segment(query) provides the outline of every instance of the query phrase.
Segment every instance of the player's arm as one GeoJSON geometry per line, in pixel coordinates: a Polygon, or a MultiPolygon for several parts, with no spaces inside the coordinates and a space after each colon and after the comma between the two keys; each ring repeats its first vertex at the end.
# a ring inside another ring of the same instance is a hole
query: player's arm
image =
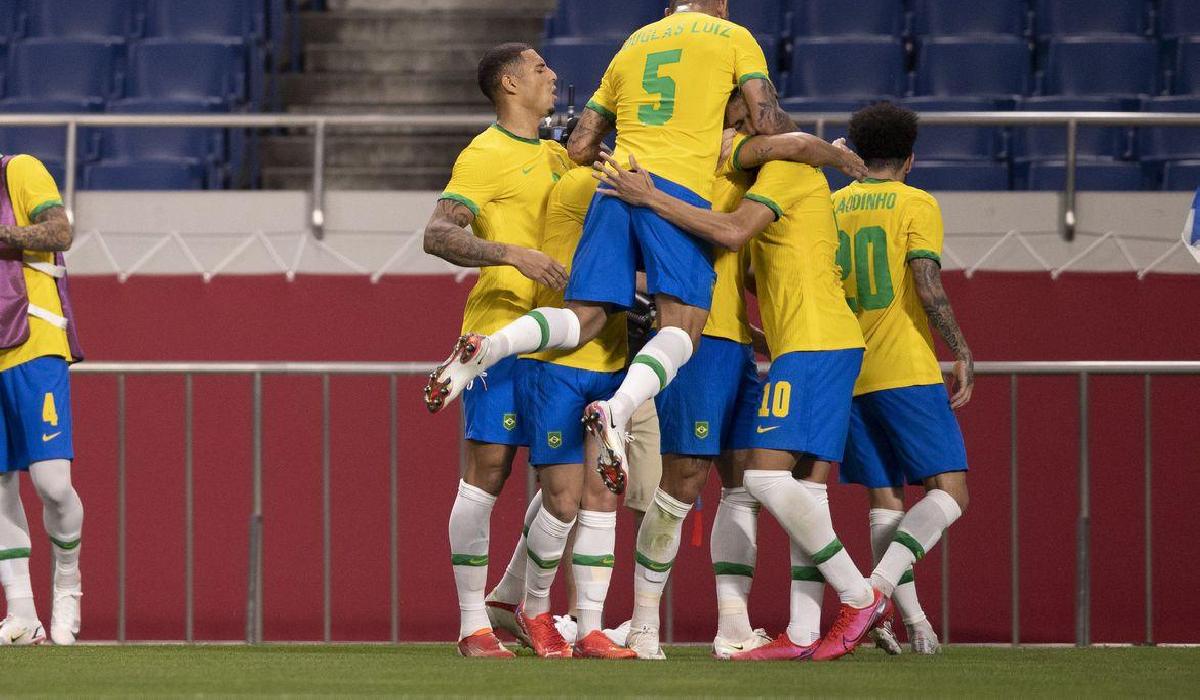
{"type": "Polygon", "coordinates": [[[424,231],[423,245],[425,252],[462,267],[512,266],[529,278],[554,290],[560,290],[565,287],[567,276],[564,267],[544,253],[518,246],[480,239],[467,229],[476,217],[469,208],[457,200],[440,199],[424,231]]]}
{"type": "Polygon", "coordinates": [[[922,256],[909,260],[908,265],[913,273],[917,293],[931,323],[954,353],[955,359],[953,371],[954,383],[951,401],[952,408],[961,408],[970,400],[974,383],[974,370],[972,353],[958,324],[940,278],[940,264],[936,261],[922,256]]]}
{"type": "Polygon", "coordinates": [[[789,133],[766,136],[755,136],[743,142],[736,151],[735,166],[745,170],[758,167],[772,160],[781,160],[807,164],[816,167],[833,167],[855,180],[866,178],[868,172],[863,160],[846,146],[843,138],[831,144],[813,135],[798,131],[789,133]]]}
{"type": "Polygon", "coordinates": [[[586,165],[595,161],[601,150],[603,140],[616,126],[611,114],[602,114],[594,104],[590,103],[584,110],[572,132],[567,144],[568,156],[577,164],[586,165]]]}
{"type": "Polygon", "coordinates": [[[32,251],[57,252],[68,251],[73,241],[73,228],[61,204],[56,204],[45,208],[34,215],[32,224],[27,226],[0,226],[0,242],[12,247],[32,251]]]}
{"type": "Polygon", "coordinates": [[[783,134],[796,131],[797,127],[791,118],[780,106],[777,93],[771,81],[765,78],[753,78],[744,82],[741,87],[742,95],[748,107],[750,121],[755,133],[766,135],[783,134]]]}
{"type": "Polygon", "coordinates": [[[730,213],[716,212],[696,207],[663,192],[656,187],[648,172],[638,167],[635,159],[630,155],[630,170],[623,169],[610,155],[600,153],[600,159],[594,165],[593,176],[612,189],[598,188],[597,192],[605,196],[614,196],[634,206],[645,207],[678,226],[705,240],[735,251],[775,220],[775,213],[768,207],[755,201],[743,200],[736,211],[730,213]]]}

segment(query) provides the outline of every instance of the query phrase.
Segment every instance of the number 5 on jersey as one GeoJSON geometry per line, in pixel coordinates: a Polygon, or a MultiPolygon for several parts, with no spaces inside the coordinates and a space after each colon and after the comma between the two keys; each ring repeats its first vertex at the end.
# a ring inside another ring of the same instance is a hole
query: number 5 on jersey
{"type": "Polygon", "coordinates": [[[642,84],[647,94],[660,96],[658,106],[645,104],[638,107],[638,119],[644,126],[663,126],[673,117],[675,109],[676,82],[672,77],[659,75],[660,69],[664,66],[681,62],[682,48],[666,51],[652,53],[647,55],[642,84]]]}

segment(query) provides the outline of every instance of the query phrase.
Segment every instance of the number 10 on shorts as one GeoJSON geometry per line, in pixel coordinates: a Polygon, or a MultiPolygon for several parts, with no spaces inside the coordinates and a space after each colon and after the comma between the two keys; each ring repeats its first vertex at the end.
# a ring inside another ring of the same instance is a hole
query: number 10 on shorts
{"type": "Polygon", "coordinates": [[[792,388],[789,381],[778,381],[773,383],[768,383],[764,385],[762,402],[757,416],[763,418],[770,417],[785,418],[789,415],[792,388]]]}

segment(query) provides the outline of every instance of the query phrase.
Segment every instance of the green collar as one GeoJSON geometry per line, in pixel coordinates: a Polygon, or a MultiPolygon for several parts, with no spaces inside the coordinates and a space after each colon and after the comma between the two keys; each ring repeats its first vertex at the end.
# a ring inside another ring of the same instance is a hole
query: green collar
{"type": "Polygon", "coordinates": [[[888,183],[897,182],[897,181],[889,179],[865,178],[861,182],[865,184],[884,184],[888,183]]]}
{"type": "Polygon", "coordinates": [[[516,135],[506,129],[497,122],[492,124],[492,127],[496,129],[505,135],[515,140],[525,143],[535,145],[541,145],[541,140],[534,138],[525,138],[516,135]]]}

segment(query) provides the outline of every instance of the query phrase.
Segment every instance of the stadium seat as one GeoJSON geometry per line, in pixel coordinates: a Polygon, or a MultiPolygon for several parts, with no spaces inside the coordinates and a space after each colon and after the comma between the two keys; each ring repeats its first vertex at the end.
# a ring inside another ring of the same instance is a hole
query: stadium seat
{"type": "Polygon", "coordinates": [[[1146,0],[1105,0],[1101,2],[1094,0],[1034,0],[1035,25],[1037,36],[1044,37],[1053,35],[1068,36],[1126,34],[1146,34],[1148,29],[1149,5],[1146,0]]]}
{"type": "Polygon", "coordinates": [[[1159,12],[1159,24],[1161,36],[1170,38],[1184,36],[1193,36],[1200,35],[1200,4],[1192,0],[1161,0],[1159,12]]]}
{"type": "MultiPolygon", "coordinates": [[[[915,148],[919,160],[936,160],[940,161],[994,159],[1004,157],[1004,130],[997,127],[965,126],[931,126],[923,123],[915,148]]],[[[919,97],[904,100],[903,105],[919,113],[934,112],[966,112],[1012,110],[1013,102],[978,98],[951,98],[919,97]]]]}
{"type": "MultiPolygon", "coordinates": [[[[1143,188],[1145,177],[1141,168],[1137,163],[1107,160],[1085,160],[1077,161],[1076,172],[1076,186],[1077,190],[1114,191],[1139,190],[1143,188]]],[[[1066,188],[1066,167],[1064,161],[1047,161],[1022,164],[1017,165],[1015,170],[1018,182],[1022,189],[1038,191],[1060,191],[1066,188]]]]}
{"type": "MultiPolygon", "coordinates": [[[[12,126],[0,128],[0,153],[7,154],[26,153],[36,156],[44,161],[56,161],[61,165],[65,160],[66,148],[66,126],[12,126]]],[[[89,110],[77,100],[47,100],[28,98],[13,98],[0,102],[0,113],[14,114],[65,113],[79,113],[82,106],[86,112],[98,109],[96,104],[89,110]]],[[[99,155],[99,134],[95,129],[77,128],[77,163],[95,160],[99,155]]]]}
{"type": "Polygon", "coordinates": [[[19,42],[10,48],[8,91],[9,96],[78,100],[82,108],[97,109],[108,99],[121,96],[124,44],[118,39],[84,39],[62,40],[47,38],[37,38],[19,42]]]}
{"type": "MultiPolygon", "coordinates": [[[[210,128],[122,127],[102,130],[101,158],[107,160],[191,159],[200,162],[209,162],[223,156],[224,130],[210,128]]],[[[111,113],[130,114],[162,114],[203,113],[216,111],[217,107],[208,101],[158,100],[142,98],[131,98],[112,102],[107,110],[111,113]]]]}
{"type": "MultiPolygon", "coordinates": [[[[1200,128],[1192,127],[1140,127],[1138,131],[1138,151],[1140,159],[1144,161],[1157,161],[1191,159],[1200,159],[1200,128]]],[[[1143,112],[1173,112],[1195,114],[1200,114],[1200,96],[1155,97],[1143,101],[1141,108],[1143,112]]]]}
{"type": "Polygon", "coordinates": [[[132,96],[165,99],[205,99],[229,106],[245,101],[247,92],[244,46],[235,43],[162,39],[147,39],[134,45],[130,55],[132,96]]]}
{"type": "Polygon", "coordinates": [[[896,0],[857,0],[851,4],[843,0],[791,0],[793,15],[792,29],[795,36],[849,36],[876,35],[899,36],[904,31],[904,18],[903,3],[896,0]]]}
{"type": "Polygon", "coordinates": [[[664,4],[639,0],[561,0],[559,10],[551,22],[554,37],[587,37],[591,38],[618,37],[623,39],[639,28],[662,18],[664,4]]]}
{"type": "Polygon", "coordinates": [[[29,4],[27,32],[29,36],[57,37],[126,37],[136,35],[140,29],[140,19],[134,3],[127,0],[38,0],[29,4]]]}
{"type": "MultiPolygon", "coordinates": [[[[798,115],[797,123],[801,130],[816,134],[816,123],[804,120],[804,113],[851,113],[874,102],[895,98],[888,96],[865,98],[786,98],[781,100],[781,106],[785,111],[798,115]]],[[[847,124],[824,124],[822,136],[825,140],[830,141],[847,136],[847,124]]],[[[831,179],[836,171],[829,171],[831,179]]]]}
{"type": "Polygon", "coordinates": [[[1179,95],[1200,95],[1200,36],[1180,39],[1177,48],[1177,53],[1174,70],[1173,93],[1179,95]]]}
{"type": "Polygon", "coordinates": [[[922,161],[918,159],[914,163],[914,167],[905,182],[911,186],[930,191],[992,191],[1009,189],[1009,169],[1006,163],[988,162],[965,163],[958,162],[922,161]]]}
{"type": "Polygon", "coordinates": [[[1019,37],[947,37],[929,38],[921,41],[918,55],[916,75],[916,94],[943,97],[953,96],[1020,95],[1029,93],[1032,64],[1032,54],[1028,43],[1019,37]]]}
{"type": "Polygon", "coordinates": [[[24,0],[0,0],[0,40],[5,40],[11,37],[23,36],[25,32],[27,17],[24,0]]]}
{"type": "Polygon", "coordinates": [[[151,36],[184,39],[204,39],[237,38],[244,40],[263,39],[265,26],[265,5],[262,1],[231,0],[146,0],[146,35],[151,36]]]}
{"type": "MultiPolygon", "coordinates": [[[[1066,158],[1066,125],[1047,127],[1018,127],[1013,129],[1012,154],[1016,160],[1053,160],[1066,158]]],[[[1108,158],[1127,157],[1131,155],[1130,148],[1129,130],[1121,127],[1096,127],[1080,126],[1077,132],[1077,153],[1079,157],[1103,157],[1108,158]]],[[[1070,99],[1035,97],[1021,100],[1016,109],[1023,111],[1135,111],[1138,103],[1120,98],[1074,98],[1070,99]]]]}
{"type": "Polygon", "coordinates": [[[1156,93],[1157,59],[1158,46],[1152,41],[1134,37],[1110,37],[1102,39],[1080,38],[1058,38],[1050,41],[1047,50],[1042,94],[1050,95],[1077,96],[1098,95],[1150,95],[1156,93]]]}
{"type": "Polygon", "coordinates": [[[542,56],[556,73],[559,88],[558,101],[560,106],[566,106],[568,99],[568,85],[574,85],[576,93],[576,108],[582,108],[595,92],[606,69],[622,43],[619,38],[605,38],[601,39],[569,37],[546,40],[541,49],[542,56]]]}
{"type": "Polygon", "coordinates": [[[88,190],[204,190],[206,172],[204,166],[191,160],[102,161],[84,166],[83,187],[88,190]]]}
{"type": "Polygon", "coordinates": [[[831,97],[853,97],[883,95],[904,95],[907,85],[904,45],[898,38],[890,37],[847,37],[798,39],[794,41],[791,68],[785,92],[790,96],[831,97]]]}
{"type": "Polygon", "coordinates": [[[1162,189],[1172,191],[1187,191],[1192,192],[1200,190],[1200,160],[1183,160],[1164,163],[1162,189]]]}
{"type": "Polygon", "coordinates": [[[787,33],[783,3],[779,0],[738,0],[730,4],[730,19],[748,29],[755,35],[771,35],[776,37],[787,33]]]}
{"type": "Polygon", "coordinates": [[[986,2],[971,3],[960,0],[915,0],[913,7],[914,33],[919,36],[1003,35],[1022,36],[1027,32],[1027,6],[1025,0],[990,0],[986,2]]]}

